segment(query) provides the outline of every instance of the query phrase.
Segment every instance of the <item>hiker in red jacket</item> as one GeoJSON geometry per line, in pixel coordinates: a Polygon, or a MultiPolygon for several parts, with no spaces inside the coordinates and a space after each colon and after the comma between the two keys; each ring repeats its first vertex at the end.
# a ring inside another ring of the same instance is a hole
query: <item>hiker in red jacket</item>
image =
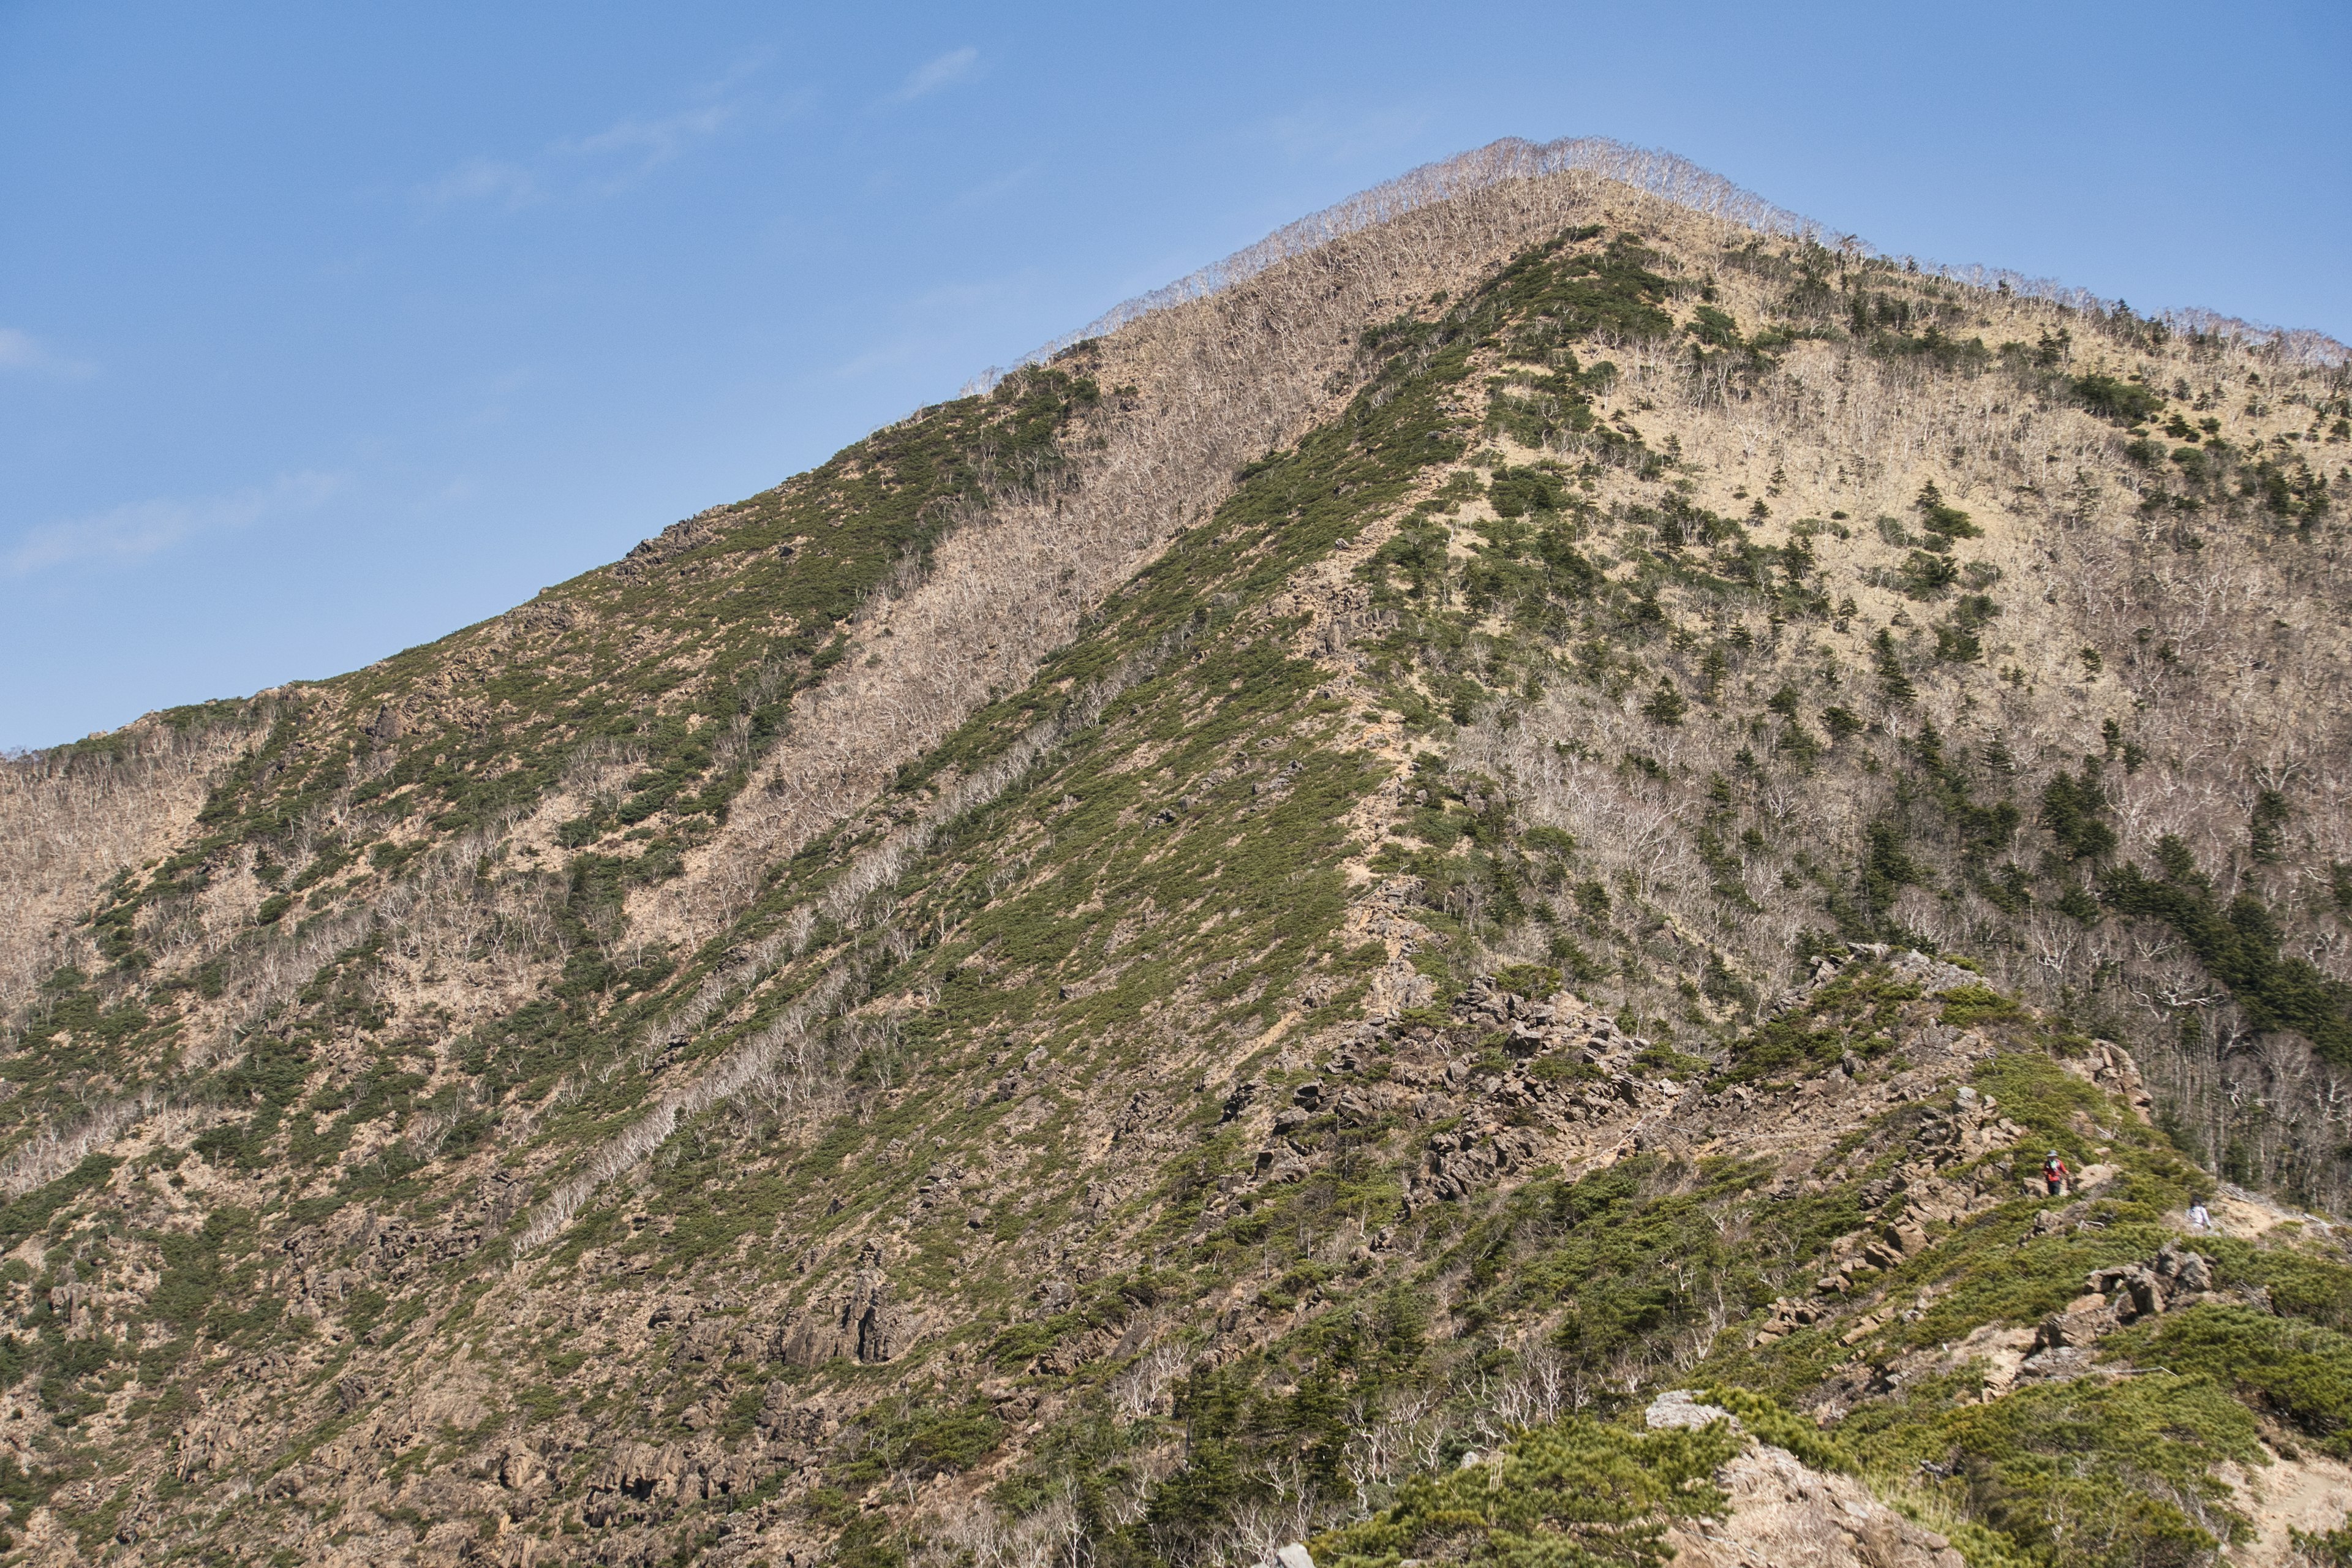
{"type": "Polygon", "coordinates": [[[2071,1172],[2056,1150],[2050,1150],[2042,1166],[2042,1175],[2046,1184],[2048,1195],[2052,1197],[2062,1195],[2065,1193],[2071,1181],[2071,1172]]]}

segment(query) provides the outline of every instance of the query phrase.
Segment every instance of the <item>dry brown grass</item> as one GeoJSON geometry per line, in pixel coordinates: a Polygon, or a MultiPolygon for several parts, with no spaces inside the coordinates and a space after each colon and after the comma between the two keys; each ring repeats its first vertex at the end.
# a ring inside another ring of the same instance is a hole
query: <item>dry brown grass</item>
{"type": "Polygon", "coordinates": [[[243,730],[219,726],[188,734],[153,726],[131,732],[130,743],[111,754],[59,751],[0,761],[0,1018],[13,1016],[46,976],[63,964],[95,968],[95,949],[82,930],[99,889],[114,874],[165,856],[187,836],[212,781],[247,742],[243,730]]]}
{"type": "Polygon", "coordinates": [[[699,942],[745,904],[767,865],[857,810],[901,763],[936,743],[993,694],[1024,686],[1045,656],[1069,640],[1101,598],[1153,557],[1181,530],[1207,517],[1230,491],[1233,470],[1328,418],[1357,388],[1355,339],[1364,324],[1423,306],[1434,291],[1464,289],[1529,240],[1579,219],[1656,205],[1635,193],[1574,173],[1491,186],[1332,239],[1319,248],[1277,260],[1223,291],[1150,312],[1088,343],[1079,363],[1105,388],[1136,388],[1087,432],[1098,447],[1074,479],[1042,490],[1006,489],[939,547],[932,570],[874,602],[852,630],[852,653],[834,677],[795,702],[793,731],[770,756],[719,838],[694,855],[687,879],[638,896],[632,914],[654,940],[699,942]]]}

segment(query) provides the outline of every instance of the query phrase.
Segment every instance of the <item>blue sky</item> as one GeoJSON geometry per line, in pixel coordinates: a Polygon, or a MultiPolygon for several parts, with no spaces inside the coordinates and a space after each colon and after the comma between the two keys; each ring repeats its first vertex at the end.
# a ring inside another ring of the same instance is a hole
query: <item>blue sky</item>
{"type": "Polygon", "coordinates": [[[2055,276],[2146,309],[2191,304],[2352,338],[2352,6],[1588,5],[1048,6],[649,5],[118,5],[0,3],[0,748],[49,744],[177,703],[341,671],[495,613],[708,505],[751,493],[1131,296],[1409,166],[1502,136],[1602,135],[1671,150],[1883,249],[2055,276]]]}

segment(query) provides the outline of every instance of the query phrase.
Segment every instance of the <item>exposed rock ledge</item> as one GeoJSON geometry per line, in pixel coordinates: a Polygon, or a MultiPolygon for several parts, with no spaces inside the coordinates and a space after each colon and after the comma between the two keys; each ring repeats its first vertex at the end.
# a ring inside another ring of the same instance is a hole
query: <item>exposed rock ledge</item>
{"type": "MultiPolygon", "coordinates": [[[[1965,1568],[1964,1558],[1946,1541],[1881,1503],[1857,1480],[1812,1469],[1785,1449],[1753,1440],[1741,1453],[1717,1471],[1715,1479],[1729,1497],[1729,1512],[1721,1519],[1679,1523],[1667,1533],[1676,1568],[1965,1568]]],[[[1703,1425],[1711,1419],[1730,1419],[1725,1411],[1696,1402],[1686,1390],[1662,1394],[1646,1413],[1652,1427],[1703,1425]]]]}

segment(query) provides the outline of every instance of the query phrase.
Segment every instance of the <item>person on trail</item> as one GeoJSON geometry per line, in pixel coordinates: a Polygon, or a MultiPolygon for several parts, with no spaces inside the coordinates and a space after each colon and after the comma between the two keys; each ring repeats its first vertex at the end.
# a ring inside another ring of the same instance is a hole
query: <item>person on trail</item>
{"type": "Polygon", "coordinates": [[[2193,1197],[2187,1212],[2187,1216],[2189,1227],[2195,1233],[2207,1233],[2212,1229],[2211,1216],[2200,1195],[2193,1197]]]}
{"type": "Polygon", "coordinates": [[[2055,1197],[2065,1194],[2071,1179],[2071,1172],[2055,1149],[2049,1151],[2042,1166],[2042,1175],[2046,1184],[2047,1195],[2055,1197]]]}

